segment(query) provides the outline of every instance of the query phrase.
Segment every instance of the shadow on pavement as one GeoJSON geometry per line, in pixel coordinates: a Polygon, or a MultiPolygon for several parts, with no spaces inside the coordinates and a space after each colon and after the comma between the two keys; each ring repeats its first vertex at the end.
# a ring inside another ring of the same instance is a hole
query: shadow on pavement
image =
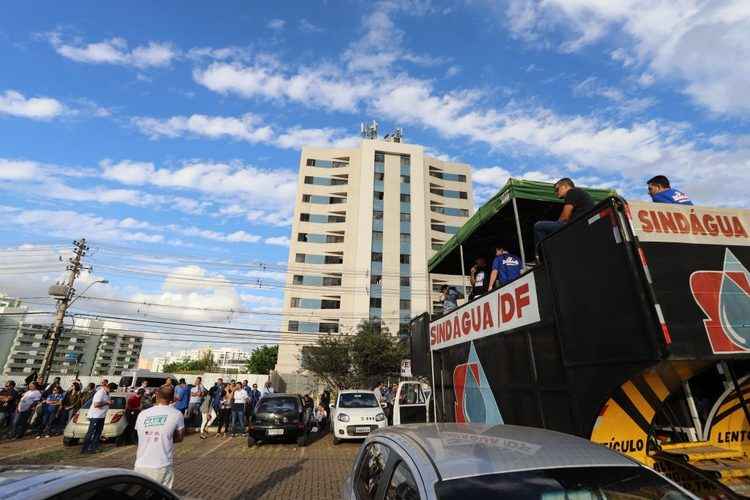
{"type": "Polygon", "coordinates": [[[275,487],[286,480],[292,477],[302,470],[302,466],[308,459],[303,459],[297,461],[289,466],[277,470],[267,476],[264,480],[257,484],[253,485],[251,489],[242,492],[233,498],[233,500],[249,500],[262,498],[275,487]]]}

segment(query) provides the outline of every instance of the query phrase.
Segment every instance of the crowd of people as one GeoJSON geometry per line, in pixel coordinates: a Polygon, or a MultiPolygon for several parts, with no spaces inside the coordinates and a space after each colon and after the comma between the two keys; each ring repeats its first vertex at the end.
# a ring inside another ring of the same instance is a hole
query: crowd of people
{"type": "MultiPolygon", "coordinates": [[[[491,267],[487,266],[487,259],[483,257],[477,258],[470,270],[468,299],[472,300],[494,290],[519,277],[523,270],[532,268],[539,263],[539,256],[524,265],[521,258],[509,252],[503,243],[496,245],[491,267]]],[[[580,215],[588,212],[594,207],[595,203],[591,196],[584,189],[577,187],[570,178],[562,178],[554,184],[555,196],[563,200],[563,207],[557,221],[539,221],[534,224],[534,248],[537,249],[541,240],[559,230],[580,215]]],[[[694,205],[689,197],[683,192],[672,187],[668,178],[663,175],[657,175],[647,181],[647,190],[653,202],[686,205],[694,205]]],[[[458,301],[463,295],[454,287],[445,284],[441,287],[443,314],[447,314],[458,307],[458,301]]]]}

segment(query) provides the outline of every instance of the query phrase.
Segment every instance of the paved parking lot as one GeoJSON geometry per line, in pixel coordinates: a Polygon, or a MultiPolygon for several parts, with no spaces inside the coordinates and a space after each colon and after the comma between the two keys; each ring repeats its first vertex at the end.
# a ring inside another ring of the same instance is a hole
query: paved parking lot
{"type": "MultiPolygon", "coordinates": [[[[329,433],[303,449],[293,444],[272,444],[248,448],[244,438],[219,438],[212,434],[207,440],[200,440],[197,435],[192,434],[176,447],[175,466],[175,491],[182,497],[188,498],[229,500],[234,499],[327,499],[340,498],[340,487],[351,467],[361,443],[357,442],[333,445],[329,433]]],[[[79,455],[80,447],[63,447],[61,437],[36,440],[30,437],[20,441],[0,442],[0,464],[45,464],[132,468],[135,457],[135,446],[116,447],[104,444],[104,451],[96,455],[79,455]]]]}

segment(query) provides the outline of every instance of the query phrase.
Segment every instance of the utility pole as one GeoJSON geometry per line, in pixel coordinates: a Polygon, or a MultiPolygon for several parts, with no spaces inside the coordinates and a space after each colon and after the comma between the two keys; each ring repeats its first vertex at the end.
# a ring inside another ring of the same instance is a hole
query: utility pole
{"type": "Polygon", "coordinates": [[[53,359],[63,328],[64,317],[75,291],[73,287],[75,280],[80,274],[82,267],[82,259],[85,255],[88,249],[85,238],[78,241],[74,241],[74,256],[69,259],[69,263],[66,268],[69,273],[64,283],[51,286],[49,290],[49,294],[57,299],[57,309],[55,319],[50,331],[49,341],[40,372],[40,376],[46,385],[53,359]]]}

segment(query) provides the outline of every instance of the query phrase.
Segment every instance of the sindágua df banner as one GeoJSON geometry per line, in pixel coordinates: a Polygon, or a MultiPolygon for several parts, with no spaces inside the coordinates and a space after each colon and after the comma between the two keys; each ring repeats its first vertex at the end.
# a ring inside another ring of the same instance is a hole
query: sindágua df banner
{"type": "Polygon", "coordinates": [[[530,273],[507,285],[461,307],[437,320],[430,323],[430,349],[436,350],[485,337],[541,321],[534,273],[530,273]]]}

